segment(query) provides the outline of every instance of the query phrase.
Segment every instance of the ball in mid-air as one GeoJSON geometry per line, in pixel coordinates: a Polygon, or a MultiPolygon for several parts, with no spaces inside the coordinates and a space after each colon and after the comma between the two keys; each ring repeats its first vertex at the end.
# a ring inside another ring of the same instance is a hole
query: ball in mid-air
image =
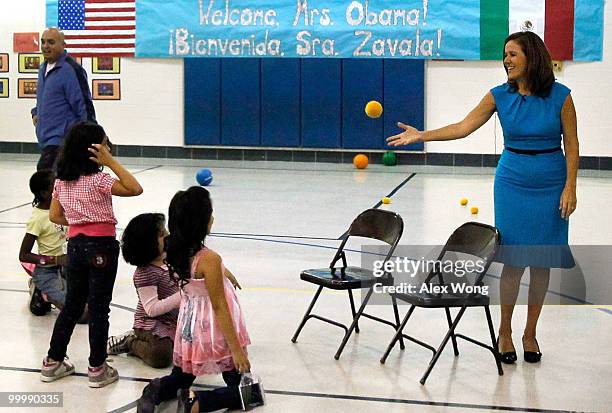
{"type": "Polygon", "coordinates": [[[368,117],[373,118],[378,118],[382,115],[383,111],[383,107],[382,106],[378,101],[372,100],[367,103],[365,107],[365,112],[368,117]]]}

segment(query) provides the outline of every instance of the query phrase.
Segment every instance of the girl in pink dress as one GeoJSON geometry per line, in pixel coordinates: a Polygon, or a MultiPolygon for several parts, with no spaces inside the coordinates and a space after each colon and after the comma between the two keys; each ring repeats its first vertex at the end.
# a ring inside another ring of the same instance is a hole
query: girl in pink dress
{"type": "Polygon", "coordinates": [[[212,205],[208,191],[201,187],[192,187],[185,191],[179,191],[172,199],[169,210],[169,235],[166,240],[166,259],[170,273],[179,283],[182,296],[174,345],[174,367],[170,375],[152,381],[145,388],[137,406],[138,413],[153,413],[156,405],[163,401],[173,399],[179,390],[179,412],[208,412],[225,408],[236,409],[242,408],[239,388],[241,374],[250,370],[250,363],[247,356],[246,347],[250,342],[244,319],[235,289],[240,287],[233,275],[225,268],[219,255],[204,246],[204,240],[213,224],[212,205]],[[196,376],[222,373],[227,386],[210,391],[188,391],[196,376]]]}

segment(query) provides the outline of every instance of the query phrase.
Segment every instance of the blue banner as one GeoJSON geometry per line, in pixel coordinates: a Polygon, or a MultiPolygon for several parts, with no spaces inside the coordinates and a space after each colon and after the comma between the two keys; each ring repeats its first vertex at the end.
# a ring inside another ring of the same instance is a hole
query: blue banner
{"type": "Polygon", "coordinates": [[[480,56],[480,2],[471,0],[293,0],[263,0],[259,1],[221,0],[188,0],[179,1],[157,0],[138,0],[136,7],[136,57],[274,57],[379,58],[456,59],[477,60],[480,56]]]}
{"type": "MultiPolygon", "coordinates": [[[[485,40],[499,34],[493,28],[508,27],[508,4],[505,0],[499,6],[494,2],[467,0],[133,0],[135,4],[136,25],[122,25],[126,16],[115,8],[105,9],[102,15],[111,22],[106,29],[118,28],[130,32],[131,38],[136,37],[136,57],[156,58],[223,57],[356,58],[460,59],[467,60],[490,59],[498,53],[483,53],[483,48],[498,47],[485,40]],[[487,25],[481,25],[483,18],[487,25]]],[[[574,61],[601,61],[603,53],[603,30],[604,0],[575,0],[574,21],[574,61]]],[[[62,0],[63,4],[72,1],[85,2],[85,29],[95,30],[101,17],[97,10],[104,0],[62,0]]],[[[58,26],[58,0],[46,0],[46,26],[58,26]]]]}
{"type": "Polygon", "coordinates": [[[574,61],[601,61],[603,56],[604,17],[604,1],[580,0],[575,0],[575,7],[574,14],[575,18],[574,37],[574,61]]]}
{"type": "Polygon", "coordinates": [[[58,0],[46,0],[46,27],[58,27],[58,0]]]}

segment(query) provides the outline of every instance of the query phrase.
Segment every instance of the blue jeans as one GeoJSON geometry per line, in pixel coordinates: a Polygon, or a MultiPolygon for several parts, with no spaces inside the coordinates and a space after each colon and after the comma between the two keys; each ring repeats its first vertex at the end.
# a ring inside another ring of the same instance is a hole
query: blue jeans
{"type": "Polygon", "coordinates": [[[68,245],[68,263],[66,267],[67,285],[67,292],[65,304],[56,320],[49,348],[48,357],[57,361],[63,360],[75,326],[82,314],[87,302],[89,312],[89,335],[90,351],[89,364],[93,367],[97,367],[103,364],[107,357],[107,351],[106,346],[108,337],[110,305],[118,265],[119,243],[114,237],[100,237],[78,236],[69,240],[68,245]]]}
{"type": "Polygon", "coordinates": [[[61,267],[57,266],[49,267],[44,267],[36,266],[33,273],[33,281],[35,286],[43,293],[47,295],[48,300],[58,308],[62,308],[65,304],[66,290],[63,278],[61,276],[61,267]]]}

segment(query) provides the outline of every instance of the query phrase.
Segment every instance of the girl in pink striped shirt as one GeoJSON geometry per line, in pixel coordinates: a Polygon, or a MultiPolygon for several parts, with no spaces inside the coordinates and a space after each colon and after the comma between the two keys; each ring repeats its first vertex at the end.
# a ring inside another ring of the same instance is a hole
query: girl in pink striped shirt
{"type": "Polygon", "coordinates": [[[68,133],[61,151],[49,214],[51,222],[69,227],[68,234],[67,294],[65,304],[56,321],[47,357],[42,362],[41,381],[50,382],[74,373],[74,366],[67,360],[66,352],[73,330],[87,302],[90,316],[89,325],[90,353],[88,375],[90,387],[102,387],[119,379],[117,371],[106,363],[106,344],[108,336],[110,304],[118,265],[119,244],[115,237],[115,226],[117,222],[112,208],[112,195],[128,197],[140,195],[142,191],[140,184],[111,154],[109,141],[102,127],[94,122],[80,122],[73,126],[68,133]],[[116,174],[117,178],[101,171],[105,165],[116,174]]]}
{"type": "Polygon", "coordinates": [[[134,316],[133,329],[121,335],[108,337],[108,355],[128,353],[141,359],[148,365],[155,368],[169,367],[173,359],[173,346],[181,297],[178,286],[171,278],[165,263],[164,240],[168,233],[165,227],[165,216],[160,213],[145,213],[134,217],[128,224],[122,234],[122,253],[126,262],[137,267],[133,277],[138,296],[138,302],[134,316]]]}

